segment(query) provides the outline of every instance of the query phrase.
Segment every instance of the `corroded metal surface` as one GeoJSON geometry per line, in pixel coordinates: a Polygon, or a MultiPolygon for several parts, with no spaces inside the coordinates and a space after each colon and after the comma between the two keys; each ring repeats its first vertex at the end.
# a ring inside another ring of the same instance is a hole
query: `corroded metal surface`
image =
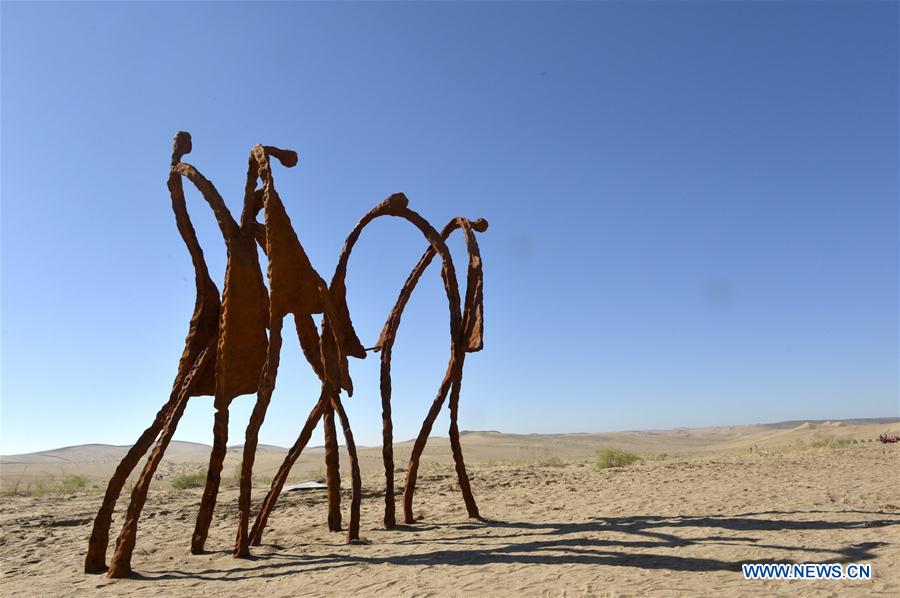
{"type": "Polygon", "coordinates": [[[241,468],[238,524],[233,555],[248,557],[251,545],[258,545],[293,464],[305,447],[320,419],[324,420],[329,530],[341,531],[340,486],[336,417],[350,458],[351,495],[347,542],[360,543],[361,475],[350,421],[341,400],[341,390],[353,395],[348,357],[365,358],[366,351],[355,333],[347,304],[346,274],[350,254],[364,228],[382,215],[404,219],[420,230],[429,245],[408,278],[373,350],[380,351],[383,452],[386,484],[384,526],[395,526],[393,444],[391,400],[391,355],[403,312],[421,276],[437,254],[449,309],[450,355],[447,371],[416,440],[411,457],[404,494],[404,520],[413,522],[412,501],[419,462],[436,417],[449,396],[451,448],[462,493],[469,517],[480,517],[465,469],[458,428],[458,412],[465,353],[479,351],[483,345],[483,276],[480,252],[474,233],[487,231],[487,221],[453,218],[439,234],[421,215],[409,208],[408,198],[395,193],[369,211],[348,235],[329,286],[315,271],[304,250],[274,184],[271,157],[290,169],[298,163],[297,152],[257,144],[250,153],[240,224],[235,221],[217,190],[195,167],[181,160],[192,148],[191,135],[181,131],[175,136],[168,184],[177,226],[195,268],[196,300],[184,349],[169,399],[119,465],[110,480],[90,536],[84,568],[88,574],[107,570],[105,561],[113,512],[126,480],[149,449],[150,454],[133,489],[109,568],[109,577],[129,576],[140,516],[151,483],[191,396],[214,395],[213,446],[190,552],[203,553],[215,505],[226,448],[230,402],[239,395],[256,393],[257,399],[246,429],[241,468]],[[284,317],[292,315],[303,355],[321,383],[321,394],[274,478],[251,529],[250,522],[252,472],[260,431],[277,382],[284,317]],[[227,264],[222,296],[210,275],[187,210],[181,179],[187,178],[199,191],[214,213],[227,249],[227,264]],[[455,229],[463,231],[468,255],[466,290],[462,301],[456,272],[446,241],[455,229]],[[268,289],[262,279],[257,244],[267,259],[268,289]],[[323,314],[320,332],[311,315],[323,314]]]}

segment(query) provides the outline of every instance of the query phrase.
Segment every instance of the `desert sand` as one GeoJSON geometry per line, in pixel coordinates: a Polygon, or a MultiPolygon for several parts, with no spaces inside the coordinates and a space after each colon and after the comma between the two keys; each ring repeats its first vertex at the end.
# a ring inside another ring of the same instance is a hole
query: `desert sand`
{"type": "MultiPolygon", "coordinates": [[[[324,490],[295,491],[283,495],[253,559],[240,561],[230,556],[235,534],[237,490],[228,484],[221,493],[205,555],[191,556],[188,550],[201,489],[174,490],[169,482],[176,474],[201,470],[210,450],[204,445],[175,442],[151,492],[140,526],[132,579],[118,580],[82,573],[84,550],[105,480],[126,448],[92,444],[0,459],[4,497],[0,509],[0,552],[3,596],[132,595],[212,596],[375,595],[455,596],[729,595],[899,595],[900,586],[900,446],[871,442],[879,433],[900,431],[897,421],[848,420],[602,434],[528,435],[470,432],[462,437],[473,487],[485,522],[466,519],[446,438],[433,438],[425,455],[416,495],[417,523],[388,531],[381,528],[383,501],[380,447],[364,448],[362,534],[368,545],[345,545],[344,534],[327,532],[324,490]],[[749,581],[742,578],[741,562],[871,563],[872,581],[749,581]],[[29,490],[38,480],[82,473],[93,482],[73,495],[54,492],[34,497],[29,490]],[[596,469],[597,450],[615,446],[644,456],[644,461],[620,468],[596,469]]],[[[266,493],[266,479],[280,462],[285,450],[267,445],[259,451],[254,508],[266,493]]],[[[322,449],[310,449],[295,467],[292,480],[316,480],[324,475],[322,449]]],[[[395,451],[401,485],[409,443],[399,443],[395,451]]],[[[237,446],[229,452],[224,477],[228,479],[239,458],[237,446]]],[[[113,531],[121,520],[127,496],[120,500],[113,531]]],[[[350,493],[341,502],[346,516],[350,493]]]]}

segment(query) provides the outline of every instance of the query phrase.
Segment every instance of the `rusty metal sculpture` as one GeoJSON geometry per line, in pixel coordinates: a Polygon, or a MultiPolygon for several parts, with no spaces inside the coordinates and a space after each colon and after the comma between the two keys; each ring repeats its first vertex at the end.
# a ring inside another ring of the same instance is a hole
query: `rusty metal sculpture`
{"type": "MultiPolygon", "coordinates": [[[[265,333],[269,303],[256,252],[256,231],[248,226],[239,227],[215,187],[191,165],[180,162],[180,158],[191,150],[190,135],[181,132],[176,137],[169,182],[173,202],[187,219],[180,177],[186,177],[196,186],[213,211],[227,246],[227,261],[224,290],[216,331],[208,340],[207,345],[195,360],[181,385],[177,401],[170,411],[157,441],[132,492],[131,499],[109,569],[109,577],[122,577],[131,574],[131,556],[136,542],[137,526],[153,476],[169,444],[190,397],[213,393],[215,410],[212,448],[206,482],[192,540],[192,552],[197,553],[202,551],[217,496],[221,470],[227,448],[228,406],[235,397],[257,391],[268,343],[265,333]],[[213,381],[212,388],[201,388],[200,381],[211,376],[213,381]]],[[[253,203],[245,197],[244,216],[249,212],[255,215],[253,203]]]]}
{"type": "Polygon", "coordinates": [[[85,561],[85,573],[99,573],[107,570],[105,559],[113,510],[128,477],[164,427],[168,423],[175,408],[190,396],[210,395],[214,393],[214,371],[210,364],[210,347],[214,349],[218,336],[218,327],[221,305],[219,291],[209,274],[202,250],[187,211],[180,173],[175,170],[183,155],[192,151],[190,135],[179,133],[175,138],[168,185],[178,229],[189,251],[195,271],[196,291],[195,309],[191,318],[184,351],[178,365],[178,370],[169,399],[157,414],[151,426],[147,428],[123,459],[110,480],[101,506],[95,519],[85,561]],[[190,373],[190,382],[184,384],[190,373]]]}
{"type": "Polygon", "coordinates": [[[342,389],[352,396],[348,357],[365,358],[366,351],[355,334],[346,301],[346,272],[350,254],[364,227],[380,216],[405,218],[420,230],[430,244],[405,283],[373,350],[381,352],[381,396],[383,412],[383,456],[386,482],[384,526],[395,526],[391,405],[391,355],[402,313],[417,283],[436,254],[442,258],[442,276],[450,310],[451,355],[446,374],[417,437],[410,460],[404,498],[404,519],[412,524],[412,501],[420,457],[437,416],[449,393],[451,446],[460,486],[469,517],[480,518],[465,469],[458,429],[458,408],[465,353],[483,348],[483,278],[480,253],[474,233],[487,230],[486,220],[452,219],[439,234],[422,216],[410,209],[404,194],[394,194],[367,213],[348,236],[329,286],[311,266],[275,188],[269,157],[290,168],[299,162],[296,152],[258,144],[251,151],[240,224],[236,223],[215,187],[193,167],[180,159],[192,149],[190,134],[179,132],[175,137],[168,185],[179,231],[189,251],[195,270],[197,293],[185,347],[169,399],[116,469],[94,522],[85,563],[85,573],[103,572],[113,510],[127,479],[151,445],[156,441],[133,490],[108,573],[111,578],[131,575],[131,556],[136,542],[137,524],[152,480],[191,396],[214,395],[213,449],[190,549],[195,554],[203,551],[216,500],[226,448],[229,404],[238,396],[255,392],[258,396],[247,427],[241,467],[238,527],[233,556],[248,557],[250,545],[259,545],[267,522],[292,466],[308,442],[320,419],[324,420],[329,530],[341,530],[340,492],[335,413],[340,420],[351,464],[351,503],[347,542],[359,542],[361,480],[358,458],[349,420],[339,397],[342,389]],[[276,475],[250,530],[251,482],[259,431],[275,388],[281,350],[283,319],[291,313],[303,354],[321,382],[321,394],[276,475]],[[183,176],[194,184],[213,211],[228,249],[223,298],[211,278],[186,207],[182,183],[183,176]],[[456,274],[446,239],[457,229],[463,230],[469,257],[465,301],[461,304],[456,274]],[[262,280],[256,243],[268,259],[269,294],[262,280]],[[323,314],[320,334],[311,314],[323,314]],[[264,210],[264,225],[255,219],[264,210]]]}
{"type": "MultiPolygon", "coordinates": [[[[418,228],[429,242],[429,247],[409,277],[374,349],[382,351],[381,384],[383,416],[383,454],[387,486],[384,524],[388,528],[395,526],[393,487],[392,429],[390,401],[390,369],[391,351],[403,310],[417,282],[436,254],[442,257],[442,275],[450,309],[451,356],[448,373],[426,419],[415,446],[411,466],[416,468],[430,431],[451,386],[455,389],[451,399],[451,441],[458,476],[469,516],[477,518],[479,514],[466,473],[459,439],[456,417],[464,351],[480,351],[483,315],[481,262],[473,230],[485,231],[488,223],[481,218],[473,223],[461,218],[455,219],[440,234],[419,214],[408,208],[408,199],[402,194],[395,194],[371,210],[353,229],[345,242],[331,286],[333,292],[344,297],[346,269],[350,254],[363,229],[372,221],[381,216],[392,216],[406,219],[418,228]],[[457,228],[466,231],[470,258],[465,315],[461,314],[458,284],[452,258],[444,240],[457,228]]],[[[270,490],[263,503],[251,533],[252,543],[259,546],[262,534],[291,468],[308,442],[321,414],[318,405],[310,414],[296,442],[291,448],[273,480],[270,490]]],[[[412,489],[408,489],[409,503],[411,508],[412,489]]]]}
{"type": "MultiPolygon", "coordinates": [[[[466,293],[462,321],[451,347],[451,359],[444,380],[418,435],[410,459],[404,493],[404,517],[406,523],[414,523],[412,504],[420,458],[435,421],[450,389],[450,441],[459,483],[469,518],[480,518],[465,468],[458,428],[458,408],[465,353],[480,351],[483,347],[483,275],[479,248],[474,232],[485,232],[489,224],[482,218],[473,222],[463,218],[455,218],[445,225],[440,238],[445,241],[455,229],[463,229],[469,257],[466,293]]],[[[382,332],[378,345],[382,352],[381,375],[381,390],[383,406],[387,406],[384,421],[383,453],[386,476],[386,495],[385,526],[390,528],[395,524],[393,496],[393,473],[391,444],[390,399],[391,387],[390,370],[391,352],[403,310],[422,274],[434,257],[433,249],[429,248],[411,273],[382,332]]]]}

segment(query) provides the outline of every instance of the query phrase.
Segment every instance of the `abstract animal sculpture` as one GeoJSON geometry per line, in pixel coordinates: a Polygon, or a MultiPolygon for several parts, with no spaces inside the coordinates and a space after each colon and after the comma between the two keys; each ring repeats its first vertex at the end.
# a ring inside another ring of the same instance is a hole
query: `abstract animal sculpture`
{"type": "Polygon", "coordinates": [[[335,414],[340,421],[351,463],[351,502],[348,542],[359,542],[361,476],[350,423],[339,397],[342,389],[352,396],[348,357],[365,358],[366,352],[355,333],[347,306],[345,277],[350,254],[364,227],[382,215],[402,218],[419,228],[429,246],[410,274],[373,350],[381,353],[381,396],[383,416],[383,457],[386,481],[384,526],[395,526],[391,404],[391,355],[402,313],[423,272],[438,254],[442,262],[442,277],[449,305],[451,346],[449,366],[412,449],[403,500],[405,522],[413,523],[412,507],[419,461],[437,415],[449,395],[451,447],[460,486],[469,517],[480,518],[468,480],[458,430],[458,409],[465,353],[479,351],[483,345],[483,277],[476,233],[488,230],[486,220],[452,219],[439,234],[422,216],[410,209],[404,194],[394,194],[367,213],[348,236],[329,286],[309,262],[274,185],[270,157],[290,168],[299,162],[296,152],[258,144],[251,151],[240,224],[235,221],[217,190],[195,167],[180,160],[193,149],[190,134],[181,131],[175,135],[168,185],[178,230],[190,254],[195,271],[196,292],[195,307],[170,397],[118,466],[110,480],[92,529],[84,565],[87,574],[107,571],[105,560],[114,508],[127,479],[152,444],[153,448],[134,487],[108,571],[109,577],[130,576],[139,518],[152,480],[191,396],[214,395],[213,444],[206,481],[191,543],[191,553],[203,552],[215,504],[227,445],[228,406],[235,397],[256,392],[257,398],[246,432],[241,469],[235,557],[248,557],[250,544],[257,546],[292,466],[308,442],[320,419],[324,420],[329,530],[341,530],[340,493],[335,414]],[[303,354],[321,382],[321,395],[278,471],[250,530],[251,482],[258,435],[275,388],[281,350],[283,319],[292,314],[303,354]],[[227,247],[227,264],[222,296],[210,275],[187,209],[181,179],[187,178],[200,192],[213,211],[227,247]],[[456,273],[446,240],[457,228],[463,232],[469,257],[465,298],[461,301],[456,273]],[[264,285],[256,247],[257,243],[268,259],[269,292],[264,285]],[[311,314],[323,314],[320,333],[311,314]],[[259,212],[264,210],[264,224],[257,221],[259,212]]]}

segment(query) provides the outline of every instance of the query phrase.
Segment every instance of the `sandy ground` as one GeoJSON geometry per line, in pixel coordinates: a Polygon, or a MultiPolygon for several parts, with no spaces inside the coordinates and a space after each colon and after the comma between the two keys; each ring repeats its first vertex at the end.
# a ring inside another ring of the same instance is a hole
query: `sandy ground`
{"type": "MultiPolygon", "coordinates": [[[[173,491],[162,482],[152,491],[141,524],[133,563],[137,576],[119,581],[81,571],[90,522],[99,502],[99,490],[68,496],[4,496],[0,512],[3,595],[170,595],[179,596],[264,595],[568,596],[670,594],[709,595],[900,595],[900,446],[867,443],[812,449],[803,439],[824,429],[822,425],[747,430],[681,431],[644,435],[648,456],[662,448],[685,447],[679,437],[690,436],[689,448],[678,456],[600,471],[580,453],[582,445],[598,448],[588,435],[537,437],[477,434],[464,437],[474,492],[487,522],[467,520],[453,470],[441,454],[442,442],[438,439],[423,467],[416,497],[417,524],[386,531],[380,528],[383,507],[382,478],[375,466],[376,449],[369,450],[365,465],[362,533],[370,544],[346,546],[343,534],[327,532],[324,491],[291,492],[281,498],[263,541],[250,561],[230,557],[236,518],[236,489],[223,490],[207,546],[211,553],[193,557],[188,551],[200,490],[173,491]],[[741,562],[871,563],[873,581],[744,581],[741,562]],[[487,445],[491,457],[510,449],[519,459],[496,460],[478,452],[487,445]]],[[[894,426],[838,426],[838,437],[870,436],[874,429],[894,426]]],[[[253,498],[260,501],[266,486],[259,485],[253,498]]],[[[341,503],[347,518],[349,494],[341,503]]],[[[15,467],[6,460],[2,476],[15,467]]]]}

